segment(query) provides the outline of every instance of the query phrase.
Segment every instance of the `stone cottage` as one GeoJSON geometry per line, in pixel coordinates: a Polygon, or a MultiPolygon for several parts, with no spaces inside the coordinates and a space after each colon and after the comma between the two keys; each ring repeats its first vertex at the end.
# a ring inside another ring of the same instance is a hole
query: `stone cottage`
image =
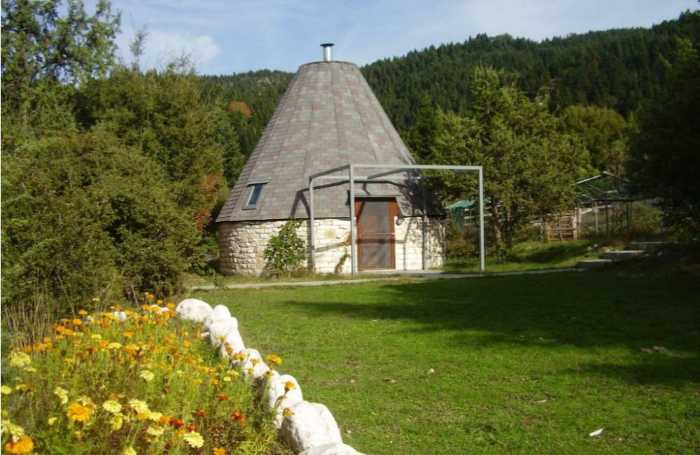
{"type": "MultiPolygon", "coordinates": [[[[221,271],[225,273],[258,274],[265,268],[264,251],[269,240],[290,219],[306,220],[297,232],[310,245],[309,221],[311,214],[309,191],[309,177],[350,164],[414,165],[414,160],[356,65],[331,59],[329,45],[324,45],[324,60],[301,65],[239,177],[218,217],[221,271]]],[[[407,171],[383,179],[363,180],[359,175],[354,184],[356,227],[356,262],[358,270],[418,270],[442,265],[444,253],[444,226],[440,209],[420,186],[419,173],[407,171]]],[[[314,204],[314,244],[309,250],[309,262],[318,273],[350,273],[350,243],[349,180],[343,177],[348,171],[337,171],[331,178],[317,182],[313,190],[314,204]]]]}

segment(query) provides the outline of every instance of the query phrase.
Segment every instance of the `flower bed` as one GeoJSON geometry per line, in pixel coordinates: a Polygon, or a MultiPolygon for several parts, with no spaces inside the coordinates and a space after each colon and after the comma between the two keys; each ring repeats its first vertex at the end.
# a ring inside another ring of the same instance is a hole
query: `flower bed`
{"type": "Polygon", "coordinates": [[[5,453],[16,454],[36,452],[72,454],[117,453],[209,453],[283,454],[291,452],[279,443],[272,415],[260,407],[249,382],[225,360],[218,357],[200,336],[201,326],[175,317],[174,306],[162,307],[146,305],[143,312],[125,310],[89,315],[83,311],[79,319],[63,320],[55,328],[56,334],[24,349],[12,351],[3,367],[2,404],[2,444],[5,453]]]}

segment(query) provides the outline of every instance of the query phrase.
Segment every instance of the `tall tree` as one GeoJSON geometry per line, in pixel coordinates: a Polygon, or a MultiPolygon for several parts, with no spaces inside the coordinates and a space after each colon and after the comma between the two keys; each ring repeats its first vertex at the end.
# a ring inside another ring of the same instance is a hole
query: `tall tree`
{"type": "Polygon", "coordinates": [[[678,40],[678,59],[672,67],[670,80],[665,90],[644,106],[639,117],[639,133],[633,138],[632,155],[629,167],[629,174],[639,190],[651,197],[661,198],[661,205],[668,223],[683,229],[696,239],[700,232],[700,178],[697,173],[700,168],[700,40],[694,45],[688,40],[678,40]]]}
{"type": "MultiPolygon", "coordinates": [[[[472,106],[465,116],[448,113],[438,114],[438,130],[428,158],[432,163],[457,164],[479,164],[484,166],[485,190],[497,245],[511,248],[515,233],[534,217],[544,217],[568,208],[573,201],[575,179],[580,168],[586,165],[588,157],[583,145],[576,137],[561,131],[559,119],[549,113],[546,95],[531,99],[516,87],[513,76],[489,67],[476,67],[471,76],[470,95],[473,100],[472,106]]],[[[464,175],[446,174],[431,180],[434,190],[445,199],[454,199],[474,194],[474,179],[464,175]]]]}
{"type": "Polygon", "coordinates": [[[204,225],[223,185],[223,170],[222,163],[224,151],[220,139],[221,116],[225,115],[224,111],[205,104],[201,96],[198,79],[193,73],[180,67],[172,66],[161,72],[151,70],[144,73],[135,68],[118,67],[108,78],[91,81],[81,90],[78,117],[82,126],[88,128],[99,125],[121,139],[128,146],[136,147],[160,164],[175,188],[175,197],[179,206],[196,216],[200,226],[204,225]]]}
{"type": "Polygon", "coordinates": [[[8,114],[24,128],[33,125],[37,116],[41,118],[47,104],[54,105],[66,100],[61,96],[61,90],[83,83],[92,78],[106,75],[114,63],[116,46],[114,39],[119,30],[120,20],[119,14],[113,13],[108,0],[98,0],[94,16],[87,13],[81,0],[70,0],[64,9],[59,0],[34,1],[30,0],[2,0],[2,7],[2,110],[4,119],[8,114]]]}
{"type": "Polygon", "coordinates": [[[575,105],[565,108],[561,115],[563,123],[566,129],[580,136],[589,152],[593,168],[598,172],[607,171],[617,175],[622,175],[625,163],[628,157],[628,137],[630,128],[624,118],[617,112],[609,108],[590,106],[575,105]]]}

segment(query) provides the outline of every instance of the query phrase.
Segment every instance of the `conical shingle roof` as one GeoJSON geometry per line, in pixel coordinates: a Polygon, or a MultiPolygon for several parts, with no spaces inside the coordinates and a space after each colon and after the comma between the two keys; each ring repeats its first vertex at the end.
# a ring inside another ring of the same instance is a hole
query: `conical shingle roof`
{"type": "MultiPolygon", "coordinates": [[[[408,150],[356,65],[337,61],[303,64],[293,79],[241,174],[216,222],[271,220],[309,217],[307,188],[310,175],[348,164],[415,164],[408,150]],[[259,199],[254,208],[245,207],[255,184],[263,184],[259,199]]],[[[348,213],[348,184],[321,187],[314,195],[316,218],[345,218],[348,213]]],[[[405,213],[407,206],[411,208],[409,186],[373,183],[357,185],[358,195],[396,196],[405,213]]],[[[331,183],[325,180],[318,185],[331,183]]]]}

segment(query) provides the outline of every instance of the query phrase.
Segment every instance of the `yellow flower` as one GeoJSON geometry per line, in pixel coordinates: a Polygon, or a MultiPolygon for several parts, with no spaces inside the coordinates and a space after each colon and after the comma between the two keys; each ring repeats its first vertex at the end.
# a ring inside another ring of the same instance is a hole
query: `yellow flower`
{"type": "Polygon", "coordinates": [[[93,340],[101,340],[102,338],[103,337],[99,334],[92,334],[91,337],[93,340]]]}
{"type": "Polygon", "coordinates": [[[2,421],[2,428],[3,432],[9,432],[15,442],[21,437],[25,435],[24,429],[20,426],[15,424],[8,420],[4,419],[2,421]]]}
{"type": "Polygon", "coordinates": [[[49,417],[47,420],[47,422],[49,426],[53,426],[58,419],[57,417],[49,417]]]}
{"type": "Polygon", "coordinates": [[[5,444],[5,449],[8,454],[24,454],[31,453],[34,448],[34,444],[32,439],[28,435],[24,435],[19,437],[16,441],[12,439],[5,444]]]}
{"type": "Polygon", "coordinates": [[[103,403],[102,408],[108,412],[112,414],[119,414],[122,409],[122,408],[121,404],[114,400],[108,400],[103,403]]]}
{"type": "Polygon", "coordinates": [[[8,386],[4,385],[3,384],[0,388],[2,395],[8,395],[12,393],[12,388],[8,386]]]}
{"type": "Polygon", "coordinates": [[[29,390],[29,386],[28,385],[23,383],[20,383],[16,385],[15,388],[16,391],[25,392],[29,390]]]}
{"type": "Polygon", "coordinates": [[[215,447],[217,448],[213,448],[213,450],[212,455],[226,455],[226,450],[223,448],[215,447]]]}
{"type": "Polygon", "coordinates": [[[285,392],[287,392],[295,388],[295,386],[294,382],[290,381],[286,381],[284,385],[285,388],[285,392]]]}
{"type": "Polygon", "coordinates": [[[149,382],[153,380],[155,376],[154,375],[151,371],[146,370],[142,370],[139,376],[147,382],[149,382]]]}
{"type": "Polygon", "coordinates": [[[82,309],[80,310],[79,310],[78,314],[83,316],[88,315],[88,312],[86,310],[82,309]]]}
{"type": "Polygon", "coordinates": [[[87,406],[82,405],[76,402],[69,405],[66,414],[70,420],[84,423],[90,420],[93,411],[87,406]]]}
{"type": "Polygon", "coordinates": [[[283,411],[283,416],[288,418],[294,415],[294,412],[289,408],[285,408],[283,411]]]}
{"type": "Polygon", "coordinates": [[[135,399],[131,399],[130,401],[129,399],[129,406],[137,412],[137,413],[142,414],[148,414],[150,411],[147,403],[144,401],[139,400],[135,399]]]}
{"type": "Polygon", "coordinates": [[[113,431],[117,431],[121,429],[123,425],[124,417],[120,414],[116,414],[111,417],[109,423],[110,421],[110,426],[113,431]]]}
{"type": "Polygon", "coordinates": [[[197,432],[193,431],[187,433],[183,436],[183,440],[192,448],[200,448],[204,445],[204,440],[202,436],[197,432]]]}
{"type": "Polygon", "coordinates": [[[123,449],[122,454],[123,455],[137,455],[137,454],[136,450],[132,447],[127,447],[123,449]]]}
{"type": "Polygon", "coordinates": [[[281,365],[283,361],[282,362],[282,358],[279,355],[275,354],[270,354],[266,356],[266,358],[267,362],[274,365],[281,365]]]}
{"type": "Polygon", "coordinates": [[[60,400],[61,404],[64,405],[68,402],[68,391],[60,387],[56,387],[53,392],[60,400]]]}
{"type": "Polygon", "coordinates": [[[108,350],[109,349],[113,349],[116,350],[121,348],[122,347],[121,343],[116,342],[112,342],[107,345],[108,350]]]}
{"type": "Polygon", "coordinates": [[[163,415],[163,414],[159,412],[149,411],[147,414],[147,418],[152,421],[157,422],[158,422],[163,415]]]}
{"type": "Polygon", "coordinates": [[[19,351],[13,351],[9,357],[11,366],[21,368],[25,367],[31,364],[31,359],[29,355],[23,352],[19,351]]]}
{"type": "Polygon", "coordinates": [[[146,431],[146,434],[154,438],[157,438],[161,436],[164,432],[164,428],[156,425],[150,425],[146,431]]]}

